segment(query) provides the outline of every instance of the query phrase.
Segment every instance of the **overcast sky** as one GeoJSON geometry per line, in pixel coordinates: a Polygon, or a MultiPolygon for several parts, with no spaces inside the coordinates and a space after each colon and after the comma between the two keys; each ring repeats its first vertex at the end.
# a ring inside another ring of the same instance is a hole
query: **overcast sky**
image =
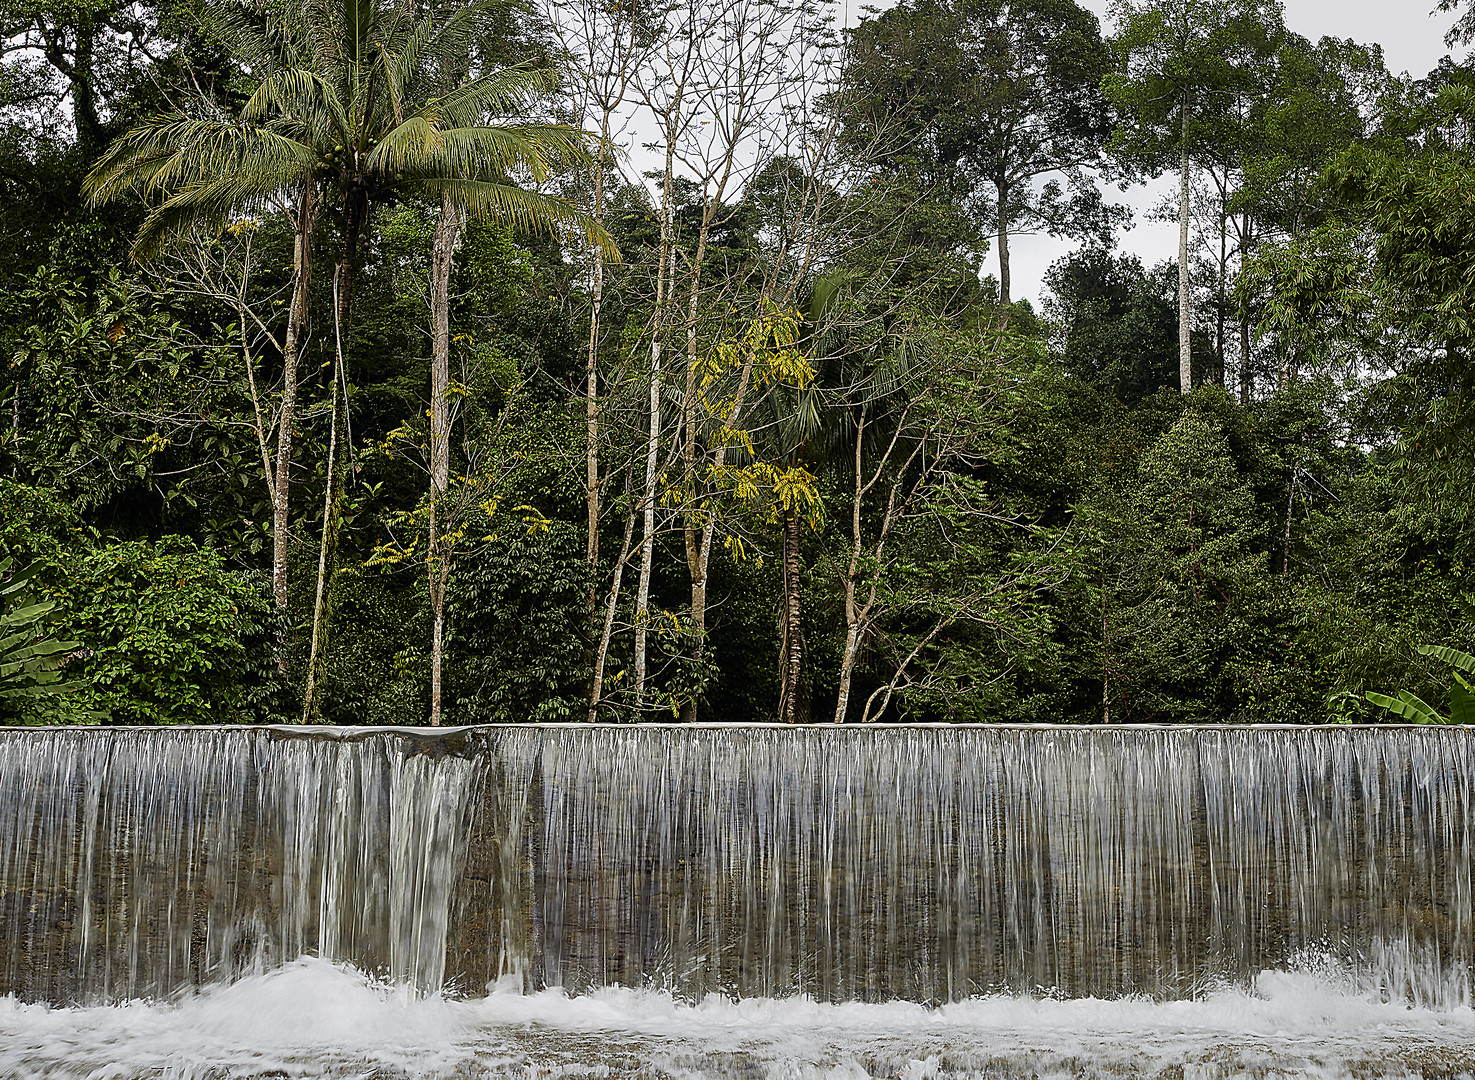
{"type": "MultiPolygon", "coordinates": [[[[1284,0],[1285,22],[1291,30],[1313,40],[1328,35],[1381,45],[1388,70],[1420,77],[1432,69],[1446,52],[1442,37],[1455,18],[1449,14],[1429,15],[1438,0],[1391,0],[1284,0]]],[[[1138,211],[1133,229],[1120,239],[1120,249],[1138,254],[1148,264],[1176,256],[1177,222],[1164,224],[1146,221],[1142,213],[1164,193],[1177,191],[1173,179],[1169,178],[1122,194],[1112,188],[1108,197],[1129,203],[1138,211]]],[[[1049,264],[1072,247],[1045,237],[1021,237],[1011,244],[1011,273],[1015,297],[1039,301],[1041,278],[1049,264]]],[[[1110,32],[1107,14],[1110,0],[1078,0],[1102,19],[1104,32],[1110,32]]],[[[992,251],[984,264],[988,273],[998,271],[992,251]]]]}

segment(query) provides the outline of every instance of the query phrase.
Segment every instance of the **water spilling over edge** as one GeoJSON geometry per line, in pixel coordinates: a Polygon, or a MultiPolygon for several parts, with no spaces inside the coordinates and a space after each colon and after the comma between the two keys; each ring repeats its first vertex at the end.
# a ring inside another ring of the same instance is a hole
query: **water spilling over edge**
{"type": "Polygon", "coordinates": [[[479,995],[490,983],[581,994],[607,986],[659,988],[691,1002],[711,996],[942,1004],[983,997],[1200,999],[1253,988],[1260,972],[1329,957],[1362,998],[1446,1010],[1469,1006],[1471,967],[1471,731],[1457,728],[777,728],[564,726],[318,734],[289,729],[10,730],[0,736],[0,986],[25,1001],[105,1003],[267,975],[305,953],[340,960],[389,981],[479,995]]]}

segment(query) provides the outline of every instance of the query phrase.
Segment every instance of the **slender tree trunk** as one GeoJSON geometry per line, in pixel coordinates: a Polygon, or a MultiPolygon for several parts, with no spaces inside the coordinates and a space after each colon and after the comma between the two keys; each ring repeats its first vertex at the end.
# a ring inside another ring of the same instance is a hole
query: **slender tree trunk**
{"type": "MultiPolygon", "coordinates": [[[[705,616],[707,608],[711,551],[717,524],[716,515],[709,515],[701,528],[696,565],[692,580],[692,597],[693,619],[702,636],[698,647],[704,647],[705,635],[705,616]]],[[[725,421],[728,428],[735,428],[742,416],[747,392],[751,384],[753,357],[750,352],[745,358],[725,421]]],[[[725,465],[728,447],[720,441],[714,455],[714,468],[720,471],[725,465]]],[[[683,715],[692,721],[697,717],[693,701],[688,714],[683,705],[683,715]]]]}
{"type": "Polygon", "coordinates": [[[1220,209],[1220,243],[1218,263],[1216,334],[1215,381],[1223,387],[1225,380],[1225,359],[1227,344],[1226,334],[1227,314],[1227,263],[1229,256],[1227,246],[1228,232],[1227,217],[1221,200],[1220,209]]]}
{"type": "Polygon", "coordinates": [[[442,664],[445,617],[444,602],[451,552],[444,551],[440,528],[441,511],[449,481],[449,443],[451,426],[449,296],[454,257],[465,229],[465,210],[450,195],[445,193],[433,241],[430,290],[433,330],[433,347],[430,394],[430,510],[427,576],[432,617],[430,726],[439,726],[442,712],[442,664]]]}
{"type": "MultiPolygon", "coordinates": [[[[604,276],[604,255],[602,246],[595,244],[592,270],[590,323],[586,357],[586,495],[587,529],[586,558],[591,567],[597,567],[599,556],[599,528],[600,506],[599,468],[598,352],[604,276]]],[[[610,120],[608,109],[602,114],[600,146],[597,153],[594,174],[593,218],[602,227],[604,214],[604,167],[610,120]]],[[[594,608],[594,588],[591,584],[590,607],[594,608]]]]}
{"type": "Polygon", "coordinates": [[[1109,599],[1105,569],[1105,550],[1103,546],[1102,553],[1101,602],[1102,666],[1101,683],[1102,718],[1103,724],[1111,724],[1110,695],[1110,652],[1109,599]]]}
{"type": "Polygon", "coordinates": [[[660,405],[661,357],[661,343],[656,339],[651,345],[649,378],[649,422],[643,492],[643,526],[635,619],[634,689],[636,710],[643,708],[647,670],[647,636],[649,616],[649,591],[652,572],[655,519],[655,503],[656,477],[661,431],[660,405]]]}
{"type": "MultiPolygon", "coordinates": [[[[602,695],[602,685],[624,573],[629,558],[638,506],[631,502],[627,515],[620,554],[613,571],[611,590],[607,601],[601,638],[594,659],[589,703],[588,722],[597,722],[598,710],[602,695]]],[[[626,498],[630,497],[629,473],[627,471],[626,498]]]]}
{"type": "MultiPolygon", "coordinates": [[[[843,651],[840,675],[839,692],[834,719],[834,723],[843,724],[846,718],[852,686],[854,664],[858,650],[859,626],[857,622],[848,617],[846,638],[843,651]]],[[[854,598],[853,584],[847,582],[846,606],[848,615],[853,606],[854,598]]]]}
{"type": "Polygon", "coordinates": [[[846,723],[853,683],[853,673],[858,654],[861,635],[875,602],[877,591],[876,583],[872,582],[866,604],[859,604],[857,597],[861,543],[857,522],[845,585],[846,637],[842,655],[839,676],[839,689],[833,723],[840,724],[846,723]]]}
{"type": "Polygon", "coordinates": [[[318,576],[316,585],[307,678],[304,694],[303,718],[305,723],[317,719],[321,711],[319,696],[323,663],[329,646],[334,608],[334,586],[337,570],[337,553],[341,503],[347,479],[349,450],[347,384],[344,356],[344,338],[348,331],[353,287],[357,264],[357,243],[367,207],[360,196],[349,195],[345,207],[344,247],[335,275],[335,356],[332,422],[330,430],[328,475],[318,576]]]}
{"type": "Polygon", "coordinates": [[[331,393],[331,415],[320,554],[316,583],[303,709],[302,723],[316,721],[320,712],[318,692],[321,669],[320,658],[326,647],[327,593],[332,565],[336,560],[337,529],[334,523],[338,512],[336,478],[339,472],[339,451],[340,390],[335,371],[331,393]]]}
{"type": "MultiPolygon", "coordinates": [[[[866,489],[863,472],[863,451],[866,424],[865,413],[863,408],[857,417],[853,462],[853,485],[854,497],[851,510],[851,550],[845,578],[846,639],[842,656],[837,701],[834,722],[841,725],[846,721],[853,678],[853,670],[858,650],[863,614],[857,607],[856,591],[859,575],[862,544],[862,498],[866,489]]],[[[868,614],[876,592],[873,582],[870,599],[864,613],[868,614]]]]}
{"type": "Polygon", "coordinates": [[[284,675],[288,670],[288,647],[286,614],[288,602],[290,499],[291,468],[301,345],[307,334],[312,263],[312,242],[317,209],[316,186],[309,181],[299,189],[296,234],[294,243],[293,294],[283,346],[283,385],[273,488],[273,599],[281,620],[281,636],[278,642],[278,672],[284,675]]]}
{"type": "Polygon", "coordinates": [[[600,505],[599,470],[598,343],[604,269],[602,251],[596,245],[591,294],[591,311],[589,340],[586,361],[586,505],[587,529],[586,558],[591,567],[597,566],[599,558],[599,527],[600,505]]]}
{"type": "MultiPolygon", "coordinates": [[[[1252,384],[1250,363],[1251,341],[1251,329],[1248,311],[1240,313],[1239,322],[1240,348],[1240,362],[1238,375],[1239,389],[1239,403],[1243,406],[1249,404],[1252,384]]],[[[1240,263],[1241,275],[1247,270],[1249,249],[1251,240],[1251,220],[1247,211],[1243,216],[1240,234],[1240,263]]]]}
{"type": "Polygon", "coordinates": [[[666,155],[663,175],[661,233],[655,309],[653,321],[649,371],[649,421],[645,475],[642,499],[644,512],[640,567],[635,616],[634,669],[634,699],[637,712],[643,707],[646,687],[649,608],[649,590],[652,572],[655,521],[656,481],[661,432],[660,395],[663,362],[662,358],[668,266],[671,252],[673,227],[672,216],[675,146],[674,116],[680,100],[679,96],[673,99],[666,116],[666,155]]]}
{"type": "MultiPolygon", "coordinates": [[[[682,456],[683,490],[687,499],[694,502],[696,497],[697,434],[696,427],[696,401],[698,394],[698,355],[697,324],[702,268],[710,228],[711,208],[704,195],[701,220],[688,285],[686,324],[686,375],[682,408],[682,456]]],[[[699,514],[689,508],[683,530],[684,545],[691,585],[691,623],[694,635],[694,658],[699,669],[704,653],[708,555],[707,534],[699,514]]],[[[694,696],[681,701],[679,720],[689,723],[696,720],[697,701],[694,696]]]]}
{"type": "Polygon", "coordinates": [[[777,718],[784,723],[798,723],[805,712],[799,700],[803,661],[802,616],[800,590],[801,563],[799,553],[800,534],[798,508],[786,508],[784,512],[783,570],[783,616],[781,636],[780,675],[781,682],[777,718]]]}
{"type": "MultiPolygon", "coordinates": [[[[1001,306],[1007,309],[1011,302],[1011,278],[1007,206],[1010,187],[1006,179],[996,179],[997,203],[997,236],[999,271],[1000,297],[1001,306]]],[[[1007,310],[1002,318],[1007,321],[1007,310]]]]}
{"type": "Polygon", "coordinates": [[[1191,179],[1188,149],[1188,110],[1186,99],[1182,106],[1182,119],[1180,177],[1180,224],[1178,257],[1179,261],[1179,334],[1180,392],[1186,394],[1192,390],[1192,358],[1191,353],[1192,301],[1189,276],[1190,187],[1191,179]]]}

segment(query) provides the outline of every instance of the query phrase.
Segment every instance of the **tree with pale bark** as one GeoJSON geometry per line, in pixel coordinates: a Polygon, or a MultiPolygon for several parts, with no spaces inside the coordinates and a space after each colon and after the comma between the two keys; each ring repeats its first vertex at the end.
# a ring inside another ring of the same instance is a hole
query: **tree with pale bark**
{"type": "MultiPolygon", "coordinates": [[[[260,53],[277,57],[236,120],[215,113],[196,117],[183,110],[147,122],[114,144],[89,176],[89,187],[98,202],[134,191],[153,201],[135,250],[146,257],[201,223],[223,225],[236,215],[260,209],[291,193],[337,206],[341,244],[333,279],[334,369],[324,518],[303,709],[304,721],[317,716],[321,664],[329,632],[341,502],[348,469],[349,386],[344,351],[363,240],[376,205],[418,194],[450,202],[456,222],[464,215],[495,217],[517,228],[540,230],[568,226],[583,230],[591,240],[604,238],[581,211],[564,200],[527,190],[512,178],[543,181],[557,168],[587,156],[583,133],[566,125],[536,122],[496,126],[488,117],[514,112],[549,87],[548,75],[521,67],[487,72],[446,89],[445,62],[466,54],[466,35],[474,31],[476,9],[456,5],[419,11],[369,0],[317,0],[302,7],[301,18],[265,39],[260,53]]],[[[445,437],[431,440],[432,500],[448,460],[445,437]]],[[[432,416],[447,399],[444,365],[435,365],[431,388],[432,416]]],[[[445,594],[439,570],[431,570],[432,605],[445,594]]],[[[305,258],[296,276],[302,289],[308,273],[305,258]]],[[[432,704],[432,720],[439,720],[438,696],[432,704]]]]}
{"type": "Polygon", "coordinates": [[[1279,6],[1271,0],[1118,0],[1112,10],[1119,29],[1111,43],[1116,55],[1115,69],[1102,84],[1120,118],[1110,150],[1125,170],[1152,177],[1174,167],[1178,173],[1179,365],[1180,392],[1187,394],[1193,387],[1192,338],[1195,322],[1191,272],[1190,234],[1195,164],[1213,147],[1240,87],[1253,78],[1254,60],[1272,29],[1280,24],[1279,6]]]}

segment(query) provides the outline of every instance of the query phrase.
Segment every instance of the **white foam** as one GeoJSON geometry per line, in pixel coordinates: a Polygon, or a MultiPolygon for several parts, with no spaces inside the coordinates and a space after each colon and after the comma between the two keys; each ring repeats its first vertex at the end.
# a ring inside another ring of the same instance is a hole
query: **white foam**
{"type": "Polygon", "coordinates": [[[1264,972],[1250,992],[1225,990],[1183,1002],[987,997],[932,1008],[906,1003],[828,1005],[804,998],[732,1000],[716,996],[688,1004],[660,992],[613,988],[571,998],[554,989],[524,996],[504,991],[464,1000],[420,996],[327,961],[305,958],[278,970],[170,1002],[58,1009],[0,998],[0,1075],[9,1080],[142,1080],[220,1080],[268,1076],[438,1080],[490,1077],[744,1076],[762,1080],[849,1080],[882,1075],[908,1080],[939,1080],[970,1075],[1011,1076],[1157,1075],[1168,1068],[1188,1076],[1413,1076],[1432,1053],[1448,1076],[1475,1068],[1475,1015],[1465,1009],[1438,1013],[1363,998],[1317,973],[1264,972]]]}

